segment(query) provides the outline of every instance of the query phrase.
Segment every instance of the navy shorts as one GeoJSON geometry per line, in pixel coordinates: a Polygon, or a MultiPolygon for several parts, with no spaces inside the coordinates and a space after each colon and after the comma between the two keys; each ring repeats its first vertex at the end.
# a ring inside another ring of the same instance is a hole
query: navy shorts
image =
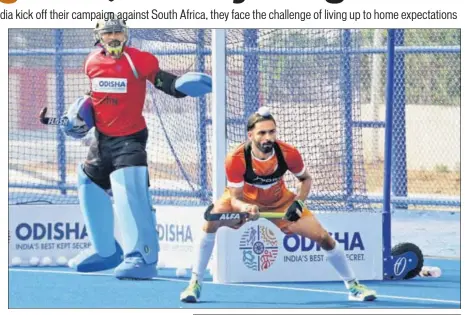
{"type": "Polygon", "coordinates": [[[125,136],[114,137],[105,135],[95,130],[95,138],[91,145],[85,162],[83,168],[84,171],[91,180],[105,190],[111,189],[110,176],[112,172],[121,168],[133,166],[147,166],[147,156],[146,147],[148,136],[148,130],[144,129],[136,133],[125,136]]]}

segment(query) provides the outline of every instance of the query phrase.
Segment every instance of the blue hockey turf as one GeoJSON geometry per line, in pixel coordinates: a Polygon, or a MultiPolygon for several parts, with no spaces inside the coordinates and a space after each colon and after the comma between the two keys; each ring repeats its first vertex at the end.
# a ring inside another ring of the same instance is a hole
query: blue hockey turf
{"type": "Polygon", "coordinates": [[[204,308],[259,308],[263,309],[274,308],[422,308],[460,308],[460,260],[425,259],[425,265],[440,266],[443,275],[439,278],[417,278],[400,281],[369,281],[363,282],[378,292],[378,300],[371,302],[352,302],[347,300],[347,292],[342,282],[271,283],[261,284],[216,284],[211,282],[211,278],[207,278],[204,284],[200,304],[185,304],[179,301],[179,294],[187,286],[188,278],[177,278],[173,269],[160,270],[158,278],[148,281],[121,281],[112,276],[111,271],[91,274],[79,274],[67,268],[48,267],[34,268],[9,268],[9,308],[204,308]]]}

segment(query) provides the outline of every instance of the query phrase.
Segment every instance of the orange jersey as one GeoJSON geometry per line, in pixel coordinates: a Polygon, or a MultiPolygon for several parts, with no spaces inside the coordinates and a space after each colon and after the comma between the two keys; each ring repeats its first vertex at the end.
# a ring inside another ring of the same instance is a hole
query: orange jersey
{"type": "Polygon", "coordinates": [[[159,63],[157,58],[150,53],[130,47],[125,47],[123,55],[119,59],[115,59],[105,55],[102,49],[90,53],[85,62],[85,73],[90,80],[91,90],[91,95],[93,106],[96,126],[99,131],[109,136],[122,136],[132,134],[138,132],[146,127],[146,123],[142,113],[146,95],[146,81],[154,82],[155,77],[159,70],[159,63]]]}
{"type": "MultiPolygon", "coordinates": [[[[286,187],[282,176],[276,181],[274,181],[270,184],[252,184],[245,181],[246,165],[244,150],[245,144],[241,144],[232,152],[227,155],[225,166],[226,168],[227,186],[238,188],[243,187],[244,199],[253,201],[261,205],[268,206],[277,206],[283,198],[288,199],[289,192],[286,187]]],[[[282,141],[277,140],[276,142],[281,150],[284,159],[289,171],[298,176],[302,175],[305,171],[305,166],[301,155],[295,147],[282,141]]],[[[254,173],[259,177],[273,174],[278,169],[278,158],[274,149],[272,156],[265,160],[260,160],[251,155],[252,168],[254,173]]]]}

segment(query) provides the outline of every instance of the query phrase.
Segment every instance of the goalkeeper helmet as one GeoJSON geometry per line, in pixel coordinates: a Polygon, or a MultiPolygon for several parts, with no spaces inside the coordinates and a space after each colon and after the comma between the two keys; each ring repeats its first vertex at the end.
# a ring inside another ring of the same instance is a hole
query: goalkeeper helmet
{"type": "Polygon", "coordinates": [[[100,44],[104,48],[107,53],[113,57],[118,58],[122,55],[124,47],[128,40],[128,28],[125,21],[118,19],[112,20],[104,20],[98,21],[96,26],[94,30],[94,36],[96,41],[95,45],[100,44]],[[109,34],[111,33],[121,33],[124,35],[124,39],[121,41],[115,38],[106,42],[102,39],[104,34],[109,34]]]}

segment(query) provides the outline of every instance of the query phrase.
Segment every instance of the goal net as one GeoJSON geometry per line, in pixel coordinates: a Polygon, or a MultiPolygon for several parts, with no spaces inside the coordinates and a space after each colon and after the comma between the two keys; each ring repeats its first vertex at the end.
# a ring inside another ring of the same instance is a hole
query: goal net
{"type": "MultiPolygon", "coordinates": [[[[247,117],[261,106],[269,106],[277,121],[279,138],[299,148],[313,180],[310,204],[314,210],[340,211],[361,209],[370,210],[366,192],[361,133],[357,125],[360,115],[358,58],[347,52],[357,44],[356,38],[343,30],[310,30],[227,30],[227,148],[231,149],[247,139],[246,128],[247,117]]],[[[9,204],[42,203],[63,204],[76,203],[76,167],[86,159],[88,147],[81,141],[65,137],[58,127],[41,125],[37,118],[40,109],[47,105],[50,116],[60,116],[71,102],[90,89],[88,80],[83,73],[83,64],[94,43],[91,29],[9,29],[9,204]]],[[[211,97],[175,99],[155,90],[149,82],[144,112],[149,130],[148,149],[152,196],[155,204],[178,205],[203,205],[211,202],[212,177],[211,172],[211,97]]],[[[155,54],[159,59],[161,69],[177,74],[193,71],[211,73],[211,30],[130,29],[131,45],[155,54]]],[[[295,189],[296,182],[289,174],[285,179],[291,189],[295,189]]]]}

